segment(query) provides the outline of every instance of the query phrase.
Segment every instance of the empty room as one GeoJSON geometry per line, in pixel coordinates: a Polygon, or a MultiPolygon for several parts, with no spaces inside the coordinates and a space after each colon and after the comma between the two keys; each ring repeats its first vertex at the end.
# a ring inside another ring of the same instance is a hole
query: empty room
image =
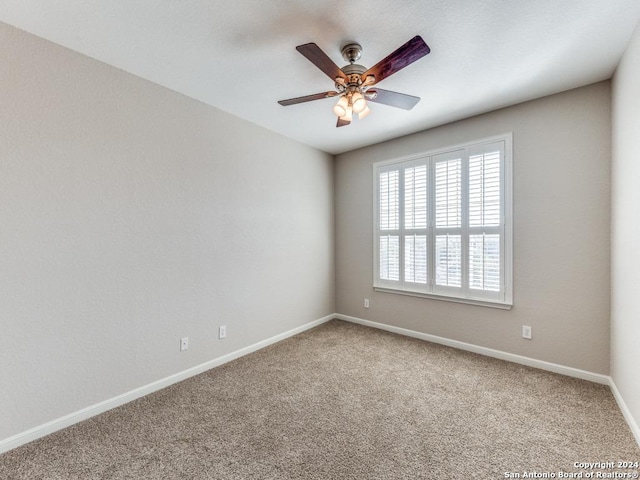
{"type": "Polygon", "coordinates": [[[640,469],[640,4],[637,0],[329,1],[81,1],[3,0],[0,9],[0,479],[250,479],[639,478],[640,469]]]}

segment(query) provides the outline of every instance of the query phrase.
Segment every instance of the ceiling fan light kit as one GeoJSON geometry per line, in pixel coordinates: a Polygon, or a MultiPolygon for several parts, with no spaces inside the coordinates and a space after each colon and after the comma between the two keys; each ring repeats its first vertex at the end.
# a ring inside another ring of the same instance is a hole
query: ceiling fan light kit
{"type": "Polygon", "coordinates": [[[302,45],[295,48],[335,82],[335,90],[316,94],[279,101],[281,105],[286,106],[331,97],[339,97],[338,102],[333,106],[333,111],[338,118],[337,127],[349,125],[355,112],[360,120],[369,115],[371,111],[366,101],[383,104],[409,110],[421,99],[413,96],[381,89],[370,90],[374,85],[429,53],[430,49],[420,36],[416,36],[397,49],[370,69],[355,63],[362,56],[362,47],[356,43],[349,43],[341,49],[342,57],[350,63],[340,69],[314,42],[302,45]]]}

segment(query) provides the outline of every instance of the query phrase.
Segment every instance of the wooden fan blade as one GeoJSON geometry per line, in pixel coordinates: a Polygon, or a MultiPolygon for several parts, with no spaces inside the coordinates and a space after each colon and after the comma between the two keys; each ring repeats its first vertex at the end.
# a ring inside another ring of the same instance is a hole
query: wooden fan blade
{"type": "Polygon", "coordinates": [[[349,125],[351,122],[347,120],[344,120],[340,117],[338,117],[338,119],[336,127],[340,127],[349,125]]]}
{"type": "Polygon", "coordinates": [[[375,84],[379,82],[428,54],[431,50],[420,36],[416,36],[400,47],[361,75],[361,79],[366,79],[370,75],[374,75],[375,79],[375,84]]]}
{"type": "Polygon", "coordinates": [[[331,91],[320,93],[299,97],[283,100],[278,101],[279,105],[287,106],[321,99],[335,96],[337,92],[331,91]]]}
{"type": "Polygon", "coordinates": [[[342,78],[346,78],[346,76],[342,70],[314,43],[303,44],[295,48],[317,67],[333,80],[338,77],[342,78]]]}
{"type": "Polygon", "coordinates": [[[376,88],[371,92],[375,91],[377,94],[375,98],[366,97],[368,101],[379,103],[403,109],[410,110],[420,101],[420,97],[413,96],[396,92],[376,88]]]}

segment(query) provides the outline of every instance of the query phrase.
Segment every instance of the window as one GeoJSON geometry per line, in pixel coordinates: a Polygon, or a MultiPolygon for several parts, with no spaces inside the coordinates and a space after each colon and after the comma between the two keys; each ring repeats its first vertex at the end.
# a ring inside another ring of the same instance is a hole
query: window
{"type": "Polygon", "coordinates": [[[506,308],[512,304],[511,239],[511,134],[432,152],[415,157],[374,164],[375,220],[375,270],[374,287],[379,290],[506,308]]]}

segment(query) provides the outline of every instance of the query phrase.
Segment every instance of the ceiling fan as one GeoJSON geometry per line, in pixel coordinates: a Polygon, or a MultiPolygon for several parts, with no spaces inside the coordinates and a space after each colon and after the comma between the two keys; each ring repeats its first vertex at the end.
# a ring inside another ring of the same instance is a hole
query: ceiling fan
{"type": "Polygon", "coordinates": [[[343,58],[350,63],[340,69],[315,43],[309,43],[295,47],[298,51],[335,82],[335,90],[278,101],[280,105],[287,106],[330,97],[340,97],[333,109],[334,113],[338,116],[337,127],[351,124],[354,112],[360,120],[370,113],[367,101],[384,104],[408,110],[412,109],[419,101],[418,97],[372,87],[381,81],[428,54],[431,50],[420,36],[416,36],[369,69],[361,65],[354,63],[361,57],[362,47],[356,43],[350,43],[344,46],[341,51],[343,58]]]}

